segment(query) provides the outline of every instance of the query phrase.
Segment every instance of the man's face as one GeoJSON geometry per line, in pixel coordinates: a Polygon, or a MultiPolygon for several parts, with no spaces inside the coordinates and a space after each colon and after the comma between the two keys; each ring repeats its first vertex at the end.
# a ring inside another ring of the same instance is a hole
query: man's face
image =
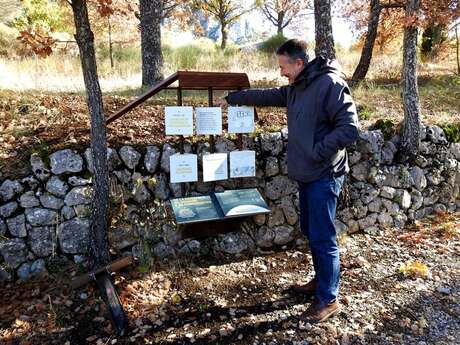
{"type": "Polygon", "coordinates": [[[289,84],[293,84],[296,78],[303,69],[305,65],[303,60],[299,59],[292,60],[291,58],[285,55],[278,55],[278,60],[280,71],[281,76],[286,77],[288,78],[289,82],[289,84]]]}

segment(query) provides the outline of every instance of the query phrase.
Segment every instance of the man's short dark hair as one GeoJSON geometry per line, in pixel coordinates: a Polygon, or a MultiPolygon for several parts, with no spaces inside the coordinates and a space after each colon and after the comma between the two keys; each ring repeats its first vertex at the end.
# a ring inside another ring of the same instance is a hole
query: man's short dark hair
{"type": "Polygon", "coordinates": [[[304,61],[304,63],[308,63],[309,57],[307,51],[307,43],[304,41],[296,39],[290,39],[284,43],[277,49],[276,54],[279,55],[284,55],[288,57],[293,61],[300,59],[304,61]]]}

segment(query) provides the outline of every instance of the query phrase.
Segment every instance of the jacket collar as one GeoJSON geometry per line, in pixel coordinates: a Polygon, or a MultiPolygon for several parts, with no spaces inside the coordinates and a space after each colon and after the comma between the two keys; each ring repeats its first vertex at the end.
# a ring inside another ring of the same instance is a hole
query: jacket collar
{"type": "Polygon", "coordinates": [[[335,60],[329,60],[321,56],[319,56],[309,62],[299,74],[292,85],[300,87],[305,88],[310,84],[317,78],[322,75],[331,72],[338,73],[339,66],[335,60]]]}

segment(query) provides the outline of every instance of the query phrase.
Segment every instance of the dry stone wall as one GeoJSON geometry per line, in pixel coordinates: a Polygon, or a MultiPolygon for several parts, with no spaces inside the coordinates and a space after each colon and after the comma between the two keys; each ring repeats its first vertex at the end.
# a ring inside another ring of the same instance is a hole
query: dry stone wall
{"type": "MultiPolygon", "coordinates": [[[[181,185],[169,183],[169,157],[178,151],[178,144],[170,142],[162,145],[137,148],[126,146],[108,151],[111,198],[114,203],[113,214],[125,219],[111,226],[109,235],[112,247],[124,250],[131,250],[139,256],[146,246],[153,257],[160,260],[173,258],[179,255],[201,255],[214,254],[235,255],[248,254],[276,247],[306,244],[299,227],[297,184],[287,177],[286,154],[288,133],[285,128],[279,132],[265,133],[243,139],[243,149],[257,150],[257,176],[253,178],[233,179],[211,183],[186,183],[186,193],[193,195],[236,188],[257,187],[272,208],[271,214],[253,217],[233,232],[201,240],[179,238],[176,228],[170,221],[159,222],[157,217],[154,223],[142,219],[148,209],[154,214],[169,198],[181,195],[181,185]],[[135,244],[140,236],[142,244],[135,244]]],[[[90,223],[89,219],[92,191],[91,174],[93,170],[90,150],[79,152],[66,149],[52,153],[46,160],[36,155],[30,156],[31,174],[25,178],[15,180],[7,179],[0,182],[0,281],[29,278],[46,273],[55,258],[83,263],[88,252],[90,223]]],[[[407,222],[422,218],[435,212],[452,212],[460,210],[460,143],[448,143],[440,127],[430,126],[423,129],[420,155],[412,165],[396,163],[395,159],[399,137],[386,141],[380,131],[363,131],[355,145],[348,149],[351,170],[347,180],[346,197],[342,201],[337,214],[337,231],[350,233],[362,231],[372,234],[383,232],[388,226],[402,228],[407,222]]],[[[185,152],[197,152],[199,158],[210,149],[208,142],[185,142],[185,152]]],[[[236,142],[227,138],[218,138],[215,146],[216,152],[229,152],[236,149],[236,142]]]]}

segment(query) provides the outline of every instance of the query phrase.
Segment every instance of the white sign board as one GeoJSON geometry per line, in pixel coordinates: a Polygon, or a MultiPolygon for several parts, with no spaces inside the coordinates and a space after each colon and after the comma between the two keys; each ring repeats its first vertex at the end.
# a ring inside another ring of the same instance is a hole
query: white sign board
{"type": "Polygon", "coordinates": [[[240,106],[242,107],[228,107],[228,133],[250,133],[254,132],[254,107],[240,106]]]}
{"type": "Polygon", "coordinates": [[[204,182],[228,179],[228,162],[226,153],[219,153],[215,154],[207,154],[203,155],[203,180],[204,182]]]}
{"type": "Polygon", "coordinates": [[[230,178],[250,177],[254,177],[256,172],[255,163],[255,151],[231,151],[230,154],[230,178]]]}
{"type": "Polygon", "coordinates": [[[194,182],[198,181],[197,164],[197,155],[193,154],[175,154],[170,156],[170,177],[171,183],[190,182],[194,182]]]}
{"type": "Polygon", "coordinates": [[[193,135],[193,107],[187,106],[166,106],[165,109],[165,129],[166,135],[193,135]]]}
{"type": "Polygon", "coordinates": [[[195,111],[196,111],[196,133],[199,135],[222,135],[222,111],[220,107],[197,107],[195,111]]]}

